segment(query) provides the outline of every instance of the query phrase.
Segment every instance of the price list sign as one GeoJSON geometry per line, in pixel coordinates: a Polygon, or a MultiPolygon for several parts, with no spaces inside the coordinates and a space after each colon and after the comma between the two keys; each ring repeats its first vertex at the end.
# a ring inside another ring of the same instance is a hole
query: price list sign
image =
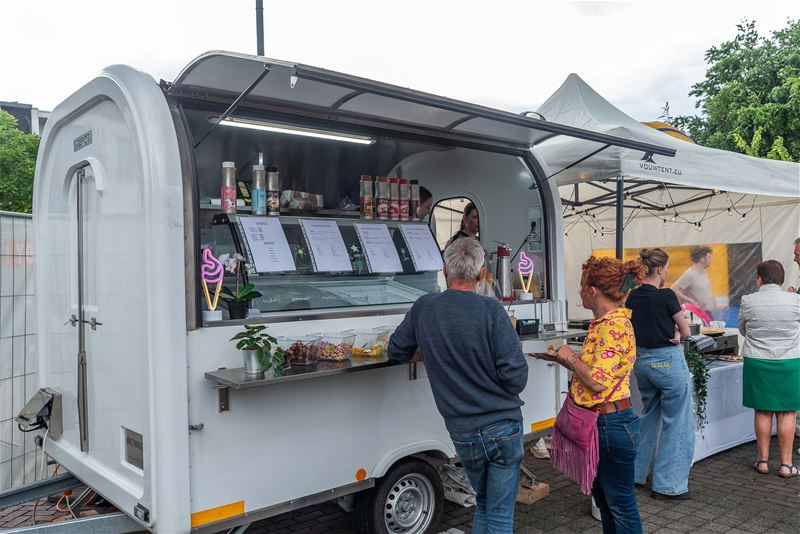
{"type": "Polygon", "coordinates": [[[427,225],[421,224],[400,224],[400,229],[410,253],[415,270],[420,271],[437,271],[442,269],[443,265],[441,253],[427,225]]]}
{"type": "Polygon", "coordinates": [[[250,254],[257,272],[284,272],[295,271],[296,267],[282,226],[277,218],[263,217],[241,217],[239,221],[250,250],[250,254]]]}
{"type": "Polygon", "coordinates": [[[386,224],[365,224],[355,223],[356,232],[361,242],[365,252],[370,271],[373,273],[394,273],[403,271],[401,261],[386,224]]]}
{"type": "Polygon", "coordinates": [[[335,220],[324,220],[300,219],[301,228],[309,247],[316,272],[352,272],[352,267],[345,244],[337,224],[335,220]]]}

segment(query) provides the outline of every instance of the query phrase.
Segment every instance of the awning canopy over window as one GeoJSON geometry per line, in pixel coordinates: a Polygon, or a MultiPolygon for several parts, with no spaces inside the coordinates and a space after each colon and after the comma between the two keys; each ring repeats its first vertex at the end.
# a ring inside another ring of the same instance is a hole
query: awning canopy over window
{"type": "Polygon", "coordinates": [[[184,68],[169,88],[169,95],[211,99],[233,102],[245,93],[238,104],[243,105],[279,107],[283,109],[324,114],[325,118],[347,122],[359,122],[431,135],[463,137],[525,150],[548,138],[560,135],[592,141],[603,145],[623,147],[668,156],[674,155],[674,150],[657,145],[599,133],[455,100],[314,67],[230,52],[212,51],[201,55],[184,68]]]}

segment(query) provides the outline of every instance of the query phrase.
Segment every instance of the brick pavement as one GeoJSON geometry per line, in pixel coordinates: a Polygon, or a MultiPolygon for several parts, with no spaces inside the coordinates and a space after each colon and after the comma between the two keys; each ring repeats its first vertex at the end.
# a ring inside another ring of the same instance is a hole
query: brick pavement
{"type": "MultiPolygon", "coordinates": [[[[783,479],[774,474],[778,466],[776,441],[773,437],[771,469],[773,473],[767,476],[758,474],[750,468],[755,456],[755,443],[745,444],[697,463],[693,468],[690,481],[692,500],[679,502],[654,501],[646,490],[638,490],[638,500],[646,534],[670,534],[688,532],[696,533],[761,534],[797,534],[800,530],[800,478],[783,479]]],[[[532,505],[516,505],[515,533],[523,534],[554,533],[601,533],[600,524],[589,515],[590,499],[582,495],[574,484],[553,470],[548,460],[537,460],[527,453],[525,461],[538,474],[539,479],[552,485],[550,496],[532,505]]],[[[252,525],[247,534],[356,534],[352,514],[346,513],[334,503],[325,503],[264,520],[252,525]]],[[[473,508],[465,508],[447,502],[440,530],[468,532],[473,508]]],[[[30,525],[33,503],[0,511],[0,529],[30,525]]],[[[38,520],[58,520],[62,514],[54,510],[54,505],[45,502],[37,511],[38,520]]]]}
{"type": "MultiPolygon", "coordinates": [[[[638,489],[637,494],[645,532],[655,534],[696,533],[761,534],[797,534],[800,530],[800,478],[782,479],[775,474],[778,464],[776,438],[773,437],[771,475],[760,475],[750,468],[755,456],[755,443],[745,444],[697,463],[692,470],[690,481],[691,500],[678,502],[652,500],[648,490],[638,489]]],[[[551,485],[551,495],[531,505],[517,505],[514,532],[519,534],[558,533],[602,533],[601,524],[590,516],[590,499],[579,492],[576,485],[555,471],[547,460],[534,459],[528,452],[524,461],[537,473],[540,480],[551,485]]],[[[331,502],[278,516],[253,524],[247,534],[275,534],[308,533],[353,534],[357,532],[351,515],[331,502]]],[[[447,502],[440,530],[457,529],[468,533],[472,515],[472,508],[465,508],[447,502]]]]}

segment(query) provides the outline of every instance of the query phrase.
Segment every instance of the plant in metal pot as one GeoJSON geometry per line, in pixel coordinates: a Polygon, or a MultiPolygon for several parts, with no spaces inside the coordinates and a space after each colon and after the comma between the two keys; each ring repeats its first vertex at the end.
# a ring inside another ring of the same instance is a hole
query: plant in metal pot
{"type": "Polygon", "coordinates": [[[694,400],[698,429],[702,432],[707,423],[707,402],[709,371],[701,354],[691,348],[687,348],[685,355],[689,369],[693,379],[694,400]]]}
{"type": "Polygon", "coordinates": [[[283,352],[277,345],[277,339],[264,332],[266,325],[245,325],[244,329],[230,339],[236,342],[236,348],[242,351],[245,374],[259,376],[270,371],[274,376],[282,376],[286,364],[283,352]]]}
{"type": "Polygon", "coordinates": [[[247,266],[244,262],[244,257],[237,253],[232,254],[222,254],[219,258],[220,262],[224,265],[226,271],[233,274],[235,278],[235,285],[233,289],[227,286],[223,286],[220,293],[220,298],[226,301],[230,317],[230,319],[241,319],[245,318],[251,300],[263,296],[260,292],[256,291],[253,284],[243,284],[243,274],[247,266]]]}

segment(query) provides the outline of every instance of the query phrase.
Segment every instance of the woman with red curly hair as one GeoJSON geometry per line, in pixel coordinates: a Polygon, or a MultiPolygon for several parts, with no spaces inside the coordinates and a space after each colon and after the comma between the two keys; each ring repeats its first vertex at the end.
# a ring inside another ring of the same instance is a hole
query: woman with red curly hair
{"type": "Polygon", "coordinates": [[[592,490],[592,494],[601,512],[604,533],[638,534],[643,531],[634,488],[634,461],[640,442],[639,421],[630,404],[630,376],[636,357],[636,344],[629,310],[623,306],[627,293],[643,281],[647,269],[638,261],[623,262],[617,259],[591,257],[583,264],[580,294],[583,307],[592,311],[594,318],[590,326],[580,355],[576,355],[567,344],[560,346],[555,354],[555,361],[573,372],[570,384],[570,394],[575,403],[598,413],[599,451],[599,462],[592,490]]]}

